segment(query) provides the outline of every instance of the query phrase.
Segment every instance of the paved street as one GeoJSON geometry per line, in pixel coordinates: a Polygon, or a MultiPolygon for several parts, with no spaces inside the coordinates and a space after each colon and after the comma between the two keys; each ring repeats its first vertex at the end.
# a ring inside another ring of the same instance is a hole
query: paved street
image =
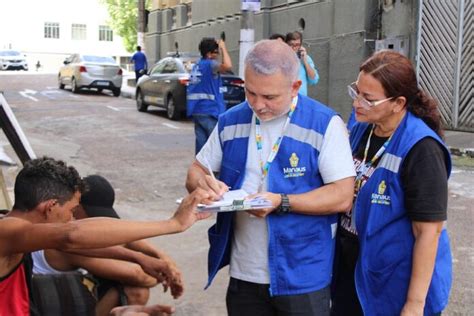
{"type": "MultiPolygon", "coordinates": [[[[107,92],[100,93],[89,91],[73,95],[70,90],[58,90],[56,75],[9,72],[0,74],[0,89],[4,94],[37,156],[46,155],[62,159],[77,167],[82,175],[98,173],[108,178],[116,189],[116,209],[123,218],[144,220],[168,218],[176,208],[175,200],[185,195],[184,182],[187,168],[193,159],[194,149],[193,125],[191,121],[171,121],[167,119],[164,111],[152,108],[147,114],[136,111],[135,100],[115,97],[107,92]]],[[[172,300],[169,294],[162,294],[160,289],[153,290],[151,301],[176,305],[176,315],[225,315],[225,294],[227,279],[227,271],[222,271],[210,289],[203,291],[207,276],[207,229],[213,224],[213,218],[198,223],[183,234],[154,238],[153,242],[174,257],[184,273],[186,288],[184,296],[176,301],[172,300]]],[[[474,306],[474,233],[472,229],[474,218],[474,170],[467,167],[455,167],[450,182],[448,225],[452,240],[454,268],[454,281],[450,304],[443,315],[470,315],[474,306]]],[[[10,189],[19,168],[15,166],[3,166],[3,171],[10,189]]],[[[11,158],[18,160],[5,137],[1,134],[0,142],[11,158]]]]}

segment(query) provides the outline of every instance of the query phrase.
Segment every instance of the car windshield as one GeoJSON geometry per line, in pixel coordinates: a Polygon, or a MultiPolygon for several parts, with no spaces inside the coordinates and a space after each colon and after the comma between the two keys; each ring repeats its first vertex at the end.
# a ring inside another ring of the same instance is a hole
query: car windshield
{"type": "Polygon", "coordinates": [[[82,58],[84,61],[88,62],[103,63],[116,64],[115,60],[113,58],[109,57],[101,56],[87,55],[83,55],[82,58]]]}
{"type": "Polygon", "coordinates": [[[0,51],[0,56],[20,56],[21,54],[19,52],[15,51],[0,51]]]}

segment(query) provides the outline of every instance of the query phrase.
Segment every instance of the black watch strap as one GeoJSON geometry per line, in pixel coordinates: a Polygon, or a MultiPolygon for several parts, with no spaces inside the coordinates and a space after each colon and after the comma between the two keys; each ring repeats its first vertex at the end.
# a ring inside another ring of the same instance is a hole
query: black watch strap
{"type": "Polygon", "coordinates": [[[281,198],[281,204],[278,206],[277,210],[277,214],[285,214],[290,212],[290,205],[288,196],[285,194],[280,194],[281,198]]]}

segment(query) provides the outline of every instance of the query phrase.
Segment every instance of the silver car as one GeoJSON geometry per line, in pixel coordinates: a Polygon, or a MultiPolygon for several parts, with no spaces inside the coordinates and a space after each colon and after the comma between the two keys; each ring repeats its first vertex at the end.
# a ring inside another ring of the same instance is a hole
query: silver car
{"type": "Polygon", "coordinates": [[[27,71],[28,69],[28,64],[24,55],[17,51],[11,50],[1,50],[0,53],[0,70],[19,70],[21,69],[27,71]]]}
{"type": "Polygon", "coordinates": [[[112,91],[114,96],[120,97],[123,71],[117,63],[112,57],[89,55],[73,54],[64,61],[64,65],[59,69],[58,80],[59,88],[64,89],[65,85],[70,85],[73,93],[77,93],[81,88],[95,88],[100,92],[105,89],[112,91]]]}

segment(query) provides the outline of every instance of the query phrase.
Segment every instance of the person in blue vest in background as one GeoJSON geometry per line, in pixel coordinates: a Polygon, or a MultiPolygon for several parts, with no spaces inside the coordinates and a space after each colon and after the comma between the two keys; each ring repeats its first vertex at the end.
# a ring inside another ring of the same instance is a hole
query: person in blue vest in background
{"type": "Polygon", "coordinates": [[[343,120],[331,108],[298,93],[301,83],[298,77],[299,60],[293,50],[285,42],[274,40],[264,40],[257,43],[248,53],[245,59],[245,89],[247,101],[230,109],[221,115],[217,126],[189,169],[186,183],[187,189],[205,188],[215,201],[229,188],[245,190],[248,194],[257,194],[271,201],[272,207],[261,210],[218,213],[216,224],[209,229],[208,287],[220,268],[230,264],[230,280],[226,299],[228,315],[299,316],[330,315],[330,296],[329,285],[331,280],[335,243],[337,213],[347,211],[351,207],[355,174],[347,132],[343,120]],[[209,174],[213,171],[219,172],[219,181],[209,174]]]}
{"type": "Polygon", "coordinates": [[[352,211],[341,215],[338,233],[333,292],[332,315],[385,315],[439,315],[447,305],[452,281],[452,260],[448,234],[444,224],[447,218],[447,183],[451,168],[450,155],[441,138],[443,134],[437,103],[418,87],[415,71],[409,59],[396,51],[386,50],[376,53],[361,65],[358,80],[347,87],[353,103],[356,122],[349,133],[356,171],[355,194],[352,211]]]}
{"type": "Polygon", "coordinates": [[[142,75],[146,73],[148,67],[146,55],[141,51],[141,46],[136,46],[136,51],[133,55],[130,60],[131,63],[134,63],[134,67],[136,78],[136,82],[138,82],[138,80],[142,75]]]}
{"type": "Polygon", "coordinates": [[[195,152],[198,153],[205,143],[216,125],[218,116],[226,110],[222,88],[222,82],[220,74],[231,70],[232,64],[230,57],[226,48],[225,41],[221,39],[217,42],[214,38],[203,38],[199,45],[199,50],[202,58],[195,64],[191,72],[190,80],[187,89],[187,115],[192,116],[195,126],[195,134],[196,138],[195,145],[195,152]],[[219,55],[222,55],[222,61],[218,61],[219,55]]]}

